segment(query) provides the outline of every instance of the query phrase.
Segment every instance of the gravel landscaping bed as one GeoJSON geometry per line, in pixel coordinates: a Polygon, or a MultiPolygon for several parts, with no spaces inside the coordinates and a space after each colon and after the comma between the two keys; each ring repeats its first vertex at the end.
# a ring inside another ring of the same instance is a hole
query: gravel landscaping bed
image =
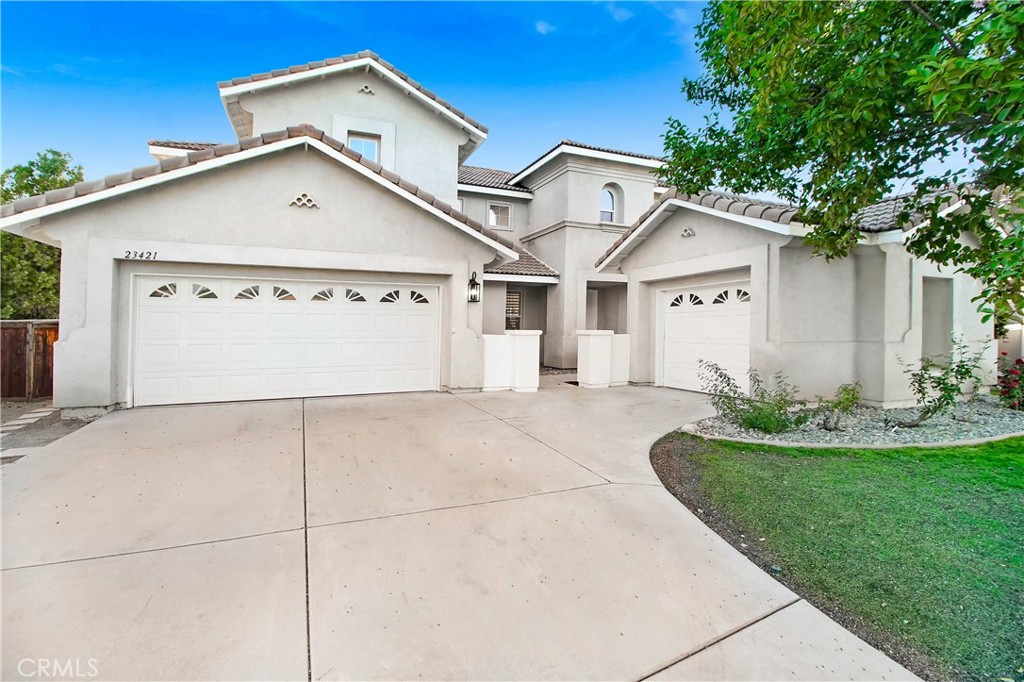
{"type": "Polygon", "coordinates": [[[892,423],[911,420],[919,411],[914,408],[886,409],[857,406],[853,413],[843,417],[841,430],[828,432],[820,427],[820,418],[813,419],[801,427],[785,432],[774,434],[740,428],[716,416],[696,423],[688,430],[698,435],[719,436],[779,443],[798,443],[894,445],[949,442],[979,439],[1024,432],[1024,412],[1003,408],[993,396],[981,396],[974,400],[962,403],[946,415],[935,417],[918,427],[908,428],[895,427],[892,423]],[[887,419],[891,426],[885,427],[887,419]]]}

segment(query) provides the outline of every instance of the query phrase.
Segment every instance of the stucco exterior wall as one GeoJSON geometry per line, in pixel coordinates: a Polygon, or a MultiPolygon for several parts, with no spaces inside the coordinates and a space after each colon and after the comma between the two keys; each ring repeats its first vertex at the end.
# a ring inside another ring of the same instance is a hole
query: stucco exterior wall
{"type": "Polygon", "coordinates": [[[463,199],[464,205],[463,212],[469,217],[510,239],[518,241],[529,231],[531,214],[531,201],[526,199],[460,191],[459,198],[463,199]],[[488,206],[490,202],[512,205],[511,228],[503,228],[489,225],[488,221],[489,215],[488,206]]]}
{"type": "Polygon", "coordinates": [[[42,220],[44,233],[62,243],[61,338],[55,346],[55,405],[62,407],[100,407],[125,402],[128,374],[130,272],[185,272],[199,268],[212,275],[237,273],[240,268],[252,268],[251,273],[301,279],[388,281],[439,284],[442,292],[441,386],[451,388],[478,388],[482,379],[481,342],[483,315],[481,305],[466,303],[465,284],[473,270],[479,272],[496,256],[493,249],[315,151],[297,148],[203,173],[42,220]],[[289,207],[289,202],[303,192],[318,201],[319,209],[289,207]],[[155,251],[158,260],[142,262],[124,260],[127,251],[155,251]]]}
{"type": "MultiPolygon", "coordinates": [[[[656,181],[648,169],[619,162],[594,159],[565,154],[536,171],[523,182],[534,192],[532,211],[532,229],[537,230],[557,224],[563,221],[596,224],[600,222],[600,193],[606,184],[617,185],[620,202],[615,223],[622,226],[630,225],[651,205],[656,181]]],[[[592,256],[595,260],[599,253],[592,256]]]]}
{"type": "Polygon", "coordinates": [[[482,329],[484,334],[493,335],[505,334],[506,282],[484,281],[481,304],[483,311],[482,329]]]}
{"type": "Polygon", "coordinates": [[[468,140],[468,134],[403,93],[400,89],[372,73],[344,73],[293,84],[285,88],[272,88],[241,96],[238,103],[253,115],[254,135],[305,123],[311,124],[345,143],[349,130],[382,136],[382,165],[448,202],[453,204],[456,198],[459,146],[468,140]],[[362,94],[359,89],[368,85],[374,94],[362,94]]]}
{"type": "Polygon", "coordinates": [[[765,376],[781,370],[801,389],[801,397],[831,396],[839,385],[858,380],[863,384],[865,403],[889,406],[909,404],[913,399],[902,363],[915,363],[921,358],[924,311],[921,294],[925,277],[950,277],[952,284],[951,332],[962,338],[972,350],[984,350],[985,383],[991,383],[995,354],[991,325],[982,324],[971,298],[979,291],[979,284],[965,275],[950,272],[911,257],[899,244],[859,247],[850,258],[829,262],[815,256],[800,240],[734,222],[680,207],[624,260],[620,269],[628,276],[629,333],[632,341],[630,378],[634,383],[656,382],[658,324],[655,308],[660,290],[749,275],[751,292],[750,366],[765,376]],[[691,228],[696,236],[681,239],[683,227],[691,228]]]}

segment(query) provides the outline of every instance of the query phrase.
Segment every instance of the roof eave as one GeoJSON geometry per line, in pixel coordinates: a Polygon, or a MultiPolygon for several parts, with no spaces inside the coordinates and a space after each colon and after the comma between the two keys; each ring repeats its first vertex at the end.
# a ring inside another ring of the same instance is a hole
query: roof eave
{"type": "Polygon", "coordinates": [[[664,162],[620,153],[587,149],[573,145],[562,143],[519,172],[509,180],[509,184],[518,184],[562,154],[572,154],[597,159],[615,161],[655,169],[663,167],[664,162]]]}
{"type": "MultiPolygon", "coordinates": [[[[414,87],[385,67],[372,57],[361,57],[353,60],[274,77],[226,86],[220,88],[220,97],[227,111],[229,102],[236,102],[240,96],[271,88],[282,87],[307,80],[318,79],[334,74],[347,72],[363,68],[372,69],[382,78],[404,90],[407,94],[445,118],[454,125],[467,131],[470,137],[469,141],[460,147],[460,162],[469,156],[487,137],[487,130],[474,125],[414,87]]],[[[228,110],[232,126],[240,137],[252,135],[250,130],[247,135],[239,133],[239,129],[228,110]]]]}
{"type": "MultiPolygon", "coordinates": [[[[418,190],[413,193],[315,137],[300,134],[192,163],[174,158],[174,163],[185,165],[86,193],[64,200],[17,212],[0,219],[0,230],[20,234],[44,218],[185,177],[202,173],[251,158],[270,154],[301,145],[312,147],[381,186],[394,192],[450,225],[494,249],[500,258],[510,261],[518,260],[519,256],[510,241],[507,245],[502,238],[476,229],[454,217],[433,202],[427,200],[427,194],[418,190]]],[[[132,171],[117,177],[131,177],[132,171]]]]}

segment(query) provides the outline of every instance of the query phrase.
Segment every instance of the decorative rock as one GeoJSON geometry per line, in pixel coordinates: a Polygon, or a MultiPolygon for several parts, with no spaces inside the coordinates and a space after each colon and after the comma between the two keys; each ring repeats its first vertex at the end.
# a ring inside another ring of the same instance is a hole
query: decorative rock
{"type": "Polygon", "coordinates": [[[779,444],[792,443],[815,443],[827,445],[909,445],[974,440],[1024,432],[1024,412],[1004,408],[994,396],[980,396],[974,400],[959,404],[950,413],[930,419],[920,426],[911,428],[894,427],[892,424],[911,420],[919,411],[915,408],[884,409],[867,407],[856,407],[852,414],[844,415],[841,430],[827,431],[819,427],[820,420],[814,419],[796,429],[776,434],[743,429],[716,417],[697,422],[688,432],[706,436],[721,436],[779,444]]]}

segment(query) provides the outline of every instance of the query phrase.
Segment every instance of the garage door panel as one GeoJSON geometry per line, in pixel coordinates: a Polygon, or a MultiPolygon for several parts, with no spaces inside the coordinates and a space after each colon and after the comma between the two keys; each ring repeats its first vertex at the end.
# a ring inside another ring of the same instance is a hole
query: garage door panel
{"type": "Polygon", "coordinates": [[[180,349],[178,343],[162,343],[151,341],[141,343],[138,351],[140,362],[144,362],[156,372],[171,372],[179,369],[179,361],[180,349]]]}
{"type": "Polygon", "coordinates": [[[422,314],[411,314],[407,316],[407,331],[411,334],[424,337],[432,337],[435,331],[435,319],[432,315],[422,314]]]}
{"type": "Polygon", "coordinates": [[[750,309],[749,282],[667,290],[659,300],[662,332],[661,355],[661,379],[664,386],[701,391],[699,360],[716,363],[729,373],[744,392],[750,388],[747,373],[749,366],[750,309]]]}
{"type": "Polygon", "coordinates": [[[224,378],[223,389],[225,394],[232,396],[241,396],[259,393],[262,389],[263,379],[262,374],[256,373],[246,373],[237,372],[228,374],[224,378]]]}
{"type": "Polygon", "coordinates": [[[184,349],[185,357],[183,365],[180,369],[189,370],[215,368],[220,366],[223,361],[222,354],[223,346],[219,341],[215,343],[195,343],[187,345],[184,349]]]}
{"type": "Polygon", "coordinates": [[[378,341],[373,347],[374,364],[390,364],[401,363],[405,361],[404,343],[391,341],[378,341]]]}
{"type": "Polygon", "coordinates": [[[342,334],[347,336],[356,335],[368,335],[373,333],[374,327],[374,322],[373,315],[368,312],[356,312],[344,311],[341,318],[341,330],[342,334]]]}
{"type": "Polygon", "coordinates": [[[230,336],[237,338],[244,338],[251,335],[257,334],[261,335],[265,333],[264,322],[264,316],[256,312],[251,311],[243,312],[237,312],[229,309],[225,315],[225,328],[230,336]]]}
{"type": "Polygon", "coordinates": [[[182,330],[187,337],[195,337],[218,338],[222,336],[224,329],[224,319],[223,310],[193,310],[186,313],[182,330]]]}
{"type": "Polygon", "coordinates": [[[428,362],[433,352],[433,345],[428,342],[410,342],[406,344],[406,361],[415,364],[423,364],[428,362]]]}
{"type": "Polygon", "coordinates": [[[306,345],[306,357],[308,365],[317,366],[337,366],[341,360],[340,344],[332,341],[330,342],[308,342],[306,345]]]}
{"type": "Polygon", "coordinates": [[[268,311],[267,316],[267,335],[277,337],[290,337],[303,330],[304,324],[304,316],[298,313],[281,313],[274,311],[268,311]]]}
{"type": "Polygon", "coordinates": [[[140,339],[161,339],[177,335],[181,326],[181,313],[177,311],[160,310],[145,308],[140,311],[140,339]]]}
{"type": "Polygon", "coordinates": [[[306,318],[306,330],[308,335],[313,336],[338,336],[342,331],[341,316],[338,311],[331,311],[310,313],[306,318]]]}
{"type": "Polygon", "coordinates": [[[377,333],[383,335],[401,335],[405,333],[405,315],[399,312],[395,313],[386,312],[378,315],[374,318],[374,328],[377,333]]]}
{"type": "Polygon", "coordinates": [[[420,301],[437,301],[436,288],[419,285],[369,285],[317,282],[143,276],[138,281],[134,336],[134,403],[138,405],[436,389],[439,346],[438,304],[420,301]],[[159,289],[157,297],[148,296],[159,289]]]}

